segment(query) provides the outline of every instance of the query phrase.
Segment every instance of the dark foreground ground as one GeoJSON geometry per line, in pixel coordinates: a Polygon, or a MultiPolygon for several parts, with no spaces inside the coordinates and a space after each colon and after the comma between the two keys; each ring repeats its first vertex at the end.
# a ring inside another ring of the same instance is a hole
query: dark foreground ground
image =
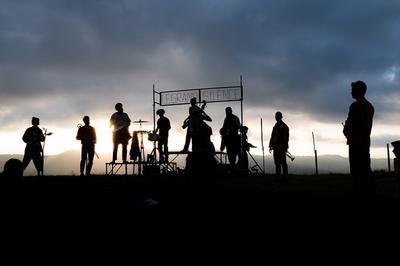
{"type": "Polygon", "coordinates": [[[286,182],[279,182],[269,175],[264,176],[234,177],[226,176],[206,181],[200,180],[194,181],[189,177],[175,175],[153,176],[92,176],[88,178],[73,176],[24,177],[19,182],[2,184],[3,207],[14,210],[27,211],[39,211],[49,213],[61,212],[70,214],[107,213],[134,214],[139,212],[179,214],[201,212],[205,215],[218,215],[224,213],[246,213],[254,215],[288,216],[292,214],[307,213],[314,215],[326,213],[346,214],[364,208],[395,213],[399,210],[400,196],[399,181],[392,176],[383,173],[375,174],[376,198],[368,202],[358,201],[353,197],[351,178],[347,175],[297,176],[290,176],[286,182]]]}
{"type": "MultiPolygon", "coordinates": [[[[347,241],[349,237],[358,243],[366,241],[369,245],[372,241],[372,235],[388,238],[397,243],[399,239],[396,234],[400,227],[400,196],[398,179],[384,174],[376,174],[376,198],[366,202],[353,199],[351,178],[346,175],[290,176],[286,182],[276,182],[273,176],[230,177],[226,176],[204,182],[196,181],[184,176],[93,176],[87,179],[70,176],[24,177],[19,182],[5,183],[1,184],[1,208],[2,236],[8,235],[9,239],[17,242],[16,247],[20,248],[21,240],[29,236],[30,242],[24,246],[35,247],[44,238],[47,244],[59,250],[58,245],[67,243],[65,239],[73,242],[73,246],[80,245],[86,250],[88,244],[80,243],[80,239],[87,237],[87,243],[99,242],[107,247],[121,244],[120,240],[105,241],[107,235],[113,239],[122,238],[129,243],[138,242],[138,234],[145,234],[146,249],[152,249],[154,245],[159,247],[160,235],[167,233],[169,237],[163,238],[162,248],[175,248],[173,241],[179,241],[180,246],[190,243],[204,241],[208,247],[213,246],[218,250],[223,247],[214,240],[223,239],[224,245],[231,243],[241,249],[248,244],[259,246],[268,242],[283,252],[290,246],[296,250],[300,247],[307,249],[307,243],[311,241],[315,247],[325,248],[321,243],[339,242],[338,247],[349,245],[350,252],[354,247],[352,243],[347,241]],[[239,240],[244,236],[248,241],[239,240]]],[[[382,243],[374,241],[374,246],[382,243]]],[[[384,243],[392,243],[385,239],[384,243]]]]}

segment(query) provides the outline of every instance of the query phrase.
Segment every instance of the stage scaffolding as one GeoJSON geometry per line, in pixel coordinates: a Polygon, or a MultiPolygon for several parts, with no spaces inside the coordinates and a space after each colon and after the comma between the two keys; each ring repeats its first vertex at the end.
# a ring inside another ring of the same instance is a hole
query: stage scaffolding
{"type": "MultiPolygon", "coordinates": [[[[153,86],[153,132],[156,128],[156,105],[161,106],[167,106],[186,105],[190,104],[190,99],[195,97],[198,103],[205,101],[208,103],[235,102],[240,102],[240,119],[241,127],[243,124],[243,83],[242,76],[240,76],[240,82],[238,85],[228,86],[206,87],[175,90],[156,90],[154,83],[153,86]]],[[[156,141],[153,141],[153,153],[155,157],[155,162],[157,162],[156,149],[156,141]]],[[[222,159],[223,152],[216,152],[219,156],[217,159],[222,163],[227,161],[222,159]]],[[[178,156],[182,152],[169,152],[169,154],[178,156]]]]}

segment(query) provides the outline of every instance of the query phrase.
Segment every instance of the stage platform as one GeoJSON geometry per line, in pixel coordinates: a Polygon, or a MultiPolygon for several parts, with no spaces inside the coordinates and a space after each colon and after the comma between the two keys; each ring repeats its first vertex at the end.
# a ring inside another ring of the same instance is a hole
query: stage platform
{"type": "MultiPolygon", "coordinates": [[[[227,153],[219,151],[218,151],[214,153],[214,156],[219,162],[220,163],[226,164],[227,162],[227,153]]],[[[189,151],[186,151],[188,152],[182,151],[170,151],[166,154],[169,155],[175,155],[170,162],[174,162],[176,158],[180,155],[185,154],[183,155],[187,155],[193,152],[189,151]]]]}
{"type": "Polygon", "coordinates": [[[115,162],[105,163],[106,171],[106,175],[115,175],[121,173],[126,175],[130,174],[132,175],[155,174],[163,172],[177,172],[177,162],[162,162],[152,163],[144,161],[140,162],[128,161],[130,162],[115,162]]]}

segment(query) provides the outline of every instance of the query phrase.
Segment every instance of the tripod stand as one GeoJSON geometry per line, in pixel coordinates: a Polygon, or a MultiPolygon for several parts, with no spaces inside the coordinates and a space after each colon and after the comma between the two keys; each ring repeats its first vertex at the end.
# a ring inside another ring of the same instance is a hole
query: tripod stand
{"type": "Polygon", "coordinates": [[[246,154],[247,152],[246,157],[248,153],[249,157],[250,156],[255,164],[256,167],[260,169],[261,173],[265,174],[265,172],[263,170],[252,155],[251,154],[250,152],[246,150],[246,154]]]}
{"type": "Polygon", "coordinates": [[[140,159],[140,161],[141,163],[143,159],[144,161],[145,156],[144,149],[143,134],[147,134],[149,132],[142,130],[142,123],[146,123],[150,121],[147,121],[139,119],[139,120],[132,122],[135,123],[139,123],[139,131],[136,132],[139,134],[140,134],[140,150],[141,154],[140,159]]]}

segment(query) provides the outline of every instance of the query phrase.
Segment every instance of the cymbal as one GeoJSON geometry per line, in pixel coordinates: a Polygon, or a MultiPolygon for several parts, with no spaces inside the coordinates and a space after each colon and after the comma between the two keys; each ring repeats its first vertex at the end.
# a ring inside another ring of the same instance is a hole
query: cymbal
{"type": "Polygon", "coordinates": [[[142,120],[141,119],[139,120],[133,121],[133,123],[146,123],[150,121],[142,120]]]}

